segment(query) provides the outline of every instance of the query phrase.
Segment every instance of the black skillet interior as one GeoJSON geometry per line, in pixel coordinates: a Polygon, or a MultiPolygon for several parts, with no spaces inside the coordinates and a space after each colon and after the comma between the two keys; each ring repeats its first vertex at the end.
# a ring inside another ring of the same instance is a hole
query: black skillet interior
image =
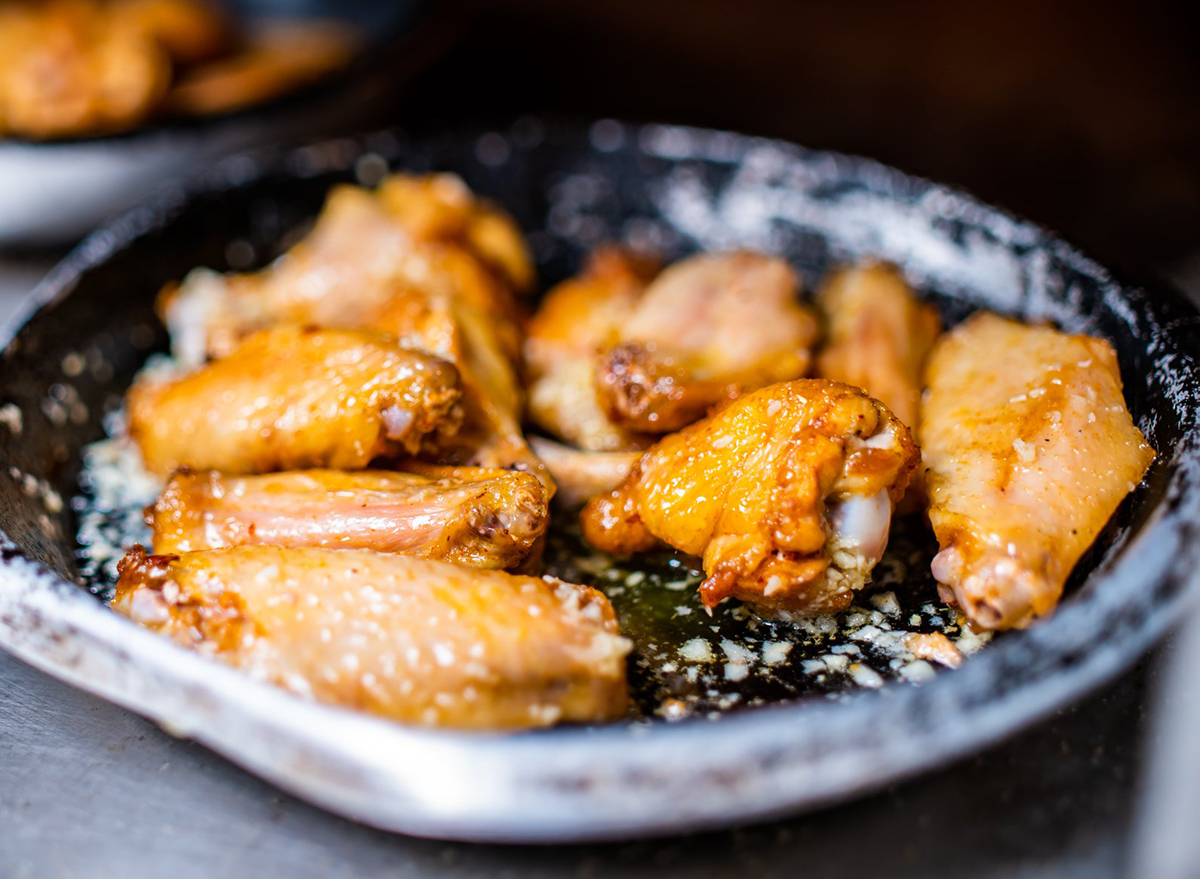
{"type": "MultiPolygon", "coordinates": [[[[165,348],[165,334],[150,308],[158,287],[197,266],[241,270],[268,262],[312,218],[332,182],[377,179],[386,166],[414,171],[451,170],[511,211],[528,233],[545,286],[570,274],[590,247],[608,240],[630,240],[674,258],[694,250],[744,245],[782,253],[799,269],[809,290],[831,264],[865,253],[898,261],[951,323],[981,305],[1103,336],[1117,347],[1132,415],[1160,454],[1145,484],[1126,502],[1077,571],[1067,604],[1080,607],[1072,640],[1081,652],[1118,627],[1142,647],[1162,628],[1186,583],[1174,575],[1153,583],[1107,580],[1102,602],[1088,574],[1113,563],[1124,545],[1148,520],[1181,503],[1181,468],[1195,457],[1199,389],[1194,368],[1194,310],[1170,293],[1154,296],[1123,286],[1048,233],[951,191],[862,160],[714,132],[523,119],[505,131],[467,130],[410,138],[394,131],[307,147],[288,154],[229,160],[189,187],[165,192],[155,205],[136,211],[81,245],[43,284],[41,295],[54,298],[21,329],[0,362],[0,405],[11,404],[21,413],[21,432],[0,429],[0,450],[13,478],[0,478],[1,526],[18,550],[81,584],[72,505],[47,504],[47,487],[67,499],[76,493],[81,447],[103,436],[101,423],[149,352],[165,348]]],[[[897,576],[916,591],[912,609],[934,597],[927,571],[928,538],[902,536],[917,565],[897,576]]],[[[775,675],[752,690],[767,701],[817,690],[797,674],[795,681],[775,675]]],[[[648,712],[685,684],[643,673],[642,710],[648,712]]],[[[1030,632],[1010,654],[1013,663],[1033,668],[1041,651],[1052,666],[1047,639],[1030,632]]],[[[682,559],[655,559],[653,588],[672,578],[695,576],[682,559]]],[[[701,708],[736,707],[719,701],[731,690],[719,688],[701,708]]],[[[689,592],[674,592],[667,609],[693,601],[689,592]]],[[[691,635],[686,627],[664,636],[672,646],[691,635]]],[[[759,647],[774,636],[767,630],[756,637],[759,647]]],[[[792,666],[811,653],[797,651],[792,666]]]]}

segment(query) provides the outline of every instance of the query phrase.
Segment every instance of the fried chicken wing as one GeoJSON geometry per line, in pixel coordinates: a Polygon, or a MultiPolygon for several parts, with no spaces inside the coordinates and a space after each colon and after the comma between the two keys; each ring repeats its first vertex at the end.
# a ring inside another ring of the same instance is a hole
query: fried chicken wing
{"type": "Polygon", "coordinates": [[[940,318],[934,308],[919,301],[895,268],[881,264],[868,264],[835,270],[823,284],[818,296],[818,303],[827,320],[827,343],[817,359],[817,370],[822,377],[862,388],[885,405],[910,429],[916,430],[925,363],[941,328],[940,318]]]}
{"type": "Polygon", "coordinates": [[[196,365],[209,356],[224,356],[247,333],[284,322],[307,326],[360,328],[373,326],[398,296],[470,303],[494,321],[506,354],[514,357],[519,347],[516,317],[520,314],[508,285],[487,269],[482,255],[466,248],[467,240],[453,237],[471,211],[490,218],[485,223],[508,230],[508,235],[492,234],[500,243],[489,243],[489,259],[516,263],[512,270],[524,277],[521,261],[529,259],[513,221],[475,203],[462,181],[451,175],[434,175],[428,178],[391,177],[375,192],[348,184],[332,188],[312,230],[283,256],[264,269],[248,274],[221,274],[205,269],[194,270],[178,285],[168,285],[159,297],[157,309],[171,333],[173,354],[184,363],[196,365]],[[446,203],[455,202],[459,224],[435,219],[450,211],[446,203]]]}
{"type": "Polygon", "coordinates": [[[448,174],[425,177],[392,176],[375,192],[348,185],[332,189],[314,229],[282,258],[259,273],[223,276],[203,269],[190,274],[179,288],[168,288],[160,298],[159,309],[170,330],[175,356],[188,364],[228,352],[249,330],[274,325],[368,328],[450,361],[458,369],[464,394],[464,423],[452,446],[443,446],[441,460],[453,464],[522,469],[539,477],[552,494],[554,483],[525,441],[520,422],[524,403],[516,366],[520,348],[519,312],[510,283],[532,283],[528,255],[514,223],[498,210],[474,198],[459,179],[448,174]]]}
{"type": "Polygon", "coordinates": [[[525,345],[525,359],[528,378],[529,416],[535,424],[578,448],[591,451],[619,451],[646,447],[646,438],[614,423],[600,400],[595,362],[601,351],[611,347],[657,268],[657,264],[621,248],[605,246],[590,255],[580,274],[550,289],[528,324],[525,345]]]}
{"type": "Polygon", "coordinates": [[[619,635],[613,611],[604,596],[592,589],[553,580],[465,569],[447,563],[367,550],[252,547],[150,556],[137,546],[121,562],[114,609],[181,644],[305,697],[412,723],[476,729],[506,729],[545,726],[561,721],[592,722],[619,718],[628,707],[624,661],[631,644],[619,635]]]}
{"type": "Polygon", "coordinates": [[[479,568],[511,568],[521,563],[547,528],[548,508],[542,483],[529,474],[462,467],[438,477],[390,471],[361,471],[307,470],[255,476],[227,476],[214,472],[176,473],[148,513],[156,553],[177,553],[244,545],[298,547],[361,548],[409,554],[479,568]]]}
{"type": "Polygon", "coordinates": [[[932,570],[946,599],[953,598],[975,625],[989,629],[1021,628],[1054,610],[1071,569],[1103,528],[1122,500],[1140,481],[1155,455],[1126,410],[1116,355],[1107,341],[1019,323],[983,312],[946,334],[935,348],[928,365],[920,431],[930,501],[929,516],[941,548],[932,570]]]}
{"type": "Polygon", "coordinates": [[[787,263],[778,258],[749,252],[696,255],[666,268],[649,286],[620,330],[615,344],[601,356],[598,375],[601,397],[612,419],[629,430],[662,434],[682,427],[705,415],[712,407],[746,391],[803,376],[811,363],[810,348],[817,337],[817,323],[811,312],[798,301],[799,281],[787,263]]]}
{"type": "Polygon", "coordinates": [[[902,495],[920,457],[906,427],[884,407],[857,388],[824,380],[798,380],[766,387],[738,399],[709,417],[665,438],[646,453],[618,488],[589,502],[582,516],[585,537],[597,548],[616,553],[644,551],[661,542],[701,557],[707,578],[701,586],[701,598],[708,609],[731,595],[765,612],[822,613],[848,607],[855,590],[863,587],[886,545],[893,506],[902,495]]]}
{"type": "Polygon", "coordinates": [[[454,433],[460,418],[458,377],[453,367],[440,359],[402,347],[391,337],[356,330],[305,330],[283,327],[260,332],[246,339],[232,354],[175,380],[139,380],[128,393],[129,433],[139,446],[148,469],[163,476],[181,467],[248,473],[309,467],[363,468],[379,455],[417,451],[432,438],[454,433]]]}
{"type": "Polygon", "coordinates": [[[532,436],[530,440],[531,447],[550,472],[557,486],[556,501],[567,507],[577,507],[597,495],[613,490],[626,478],[642,455],[641,451],[619,452],[602,452],[581,450],[538,436],[532,436]]]}

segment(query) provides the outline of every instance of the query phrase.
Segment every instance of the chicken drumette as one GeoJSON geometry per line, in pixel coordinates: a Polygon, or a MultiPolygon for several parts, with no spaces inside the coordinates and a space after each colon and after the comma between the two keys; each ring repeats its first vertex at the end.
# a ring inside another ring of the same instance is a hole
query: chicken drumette
{"type": "Polygon", "coordinates": [[[1071,569],[1100,532],[1124,497],[1136,487],[1155,455],[1126,410],[1116,355],[1107,341],[1019,323],[986,313],[975,316],[942,337],[929,361],[920,425],[931,521],[942,550],[934,560],[933,573],[945,598],[955,600],[976,626],[991,629],[1021,628],[1055,608],[1071,569]]]}
{"type": "Polygon", "coordinates": [[[600,358],[598,377],[602,399],[612,419],[627,430],[662,434],[682,427],[705,415],[712,407],[749,390],[800,377],[810,367],[810,348],[817,337],[817,323],[811,312],[798,301],[798,278],[784,260],[750,252],[696,255],[667,268],[648,286],[628,318],[622,322],[615,342],[600,358]]]}
{"type": "Polygon", "coordinates": [[[137,622],[192,648],[305,697],[412,723],[481,729],[547,726],[560,721],[604,721],[622,716],[628,704],[624,662],[631,644],[619,635],[613,611],[605,597],[592,589],[558,581],[462,568],[442,562],[366,550],[262,547],[244,547],[169,555],[148,555],[137,546],[121,562],[114,607],[137,622]]]}
{"type": "Polygon", "coordinates": [[[177,379],[143,378],[132,387],[127,398],[130,434],[140,447],[147,469],[164,476],[179,468],[214,469],[229,473],[253,473],[308,467],[363,468],[380,455],[413,453],[458,429],[461,392],[454,367],[436,357],[404,348],[390,337],[368,332],[344,330],[304,330],[282,327],[250,336],[228,356],[177,379]]]}
{"type": "Polygon", "coordinates": [[[176,474],[148,513],[156,553],[177,553],[244,545],[269,545],[293,547],[363,548],[432,558],[478,568],[511,568],[522,562],[545,531],[549,519],[543,485],[529,474],[473,468],[460,468],[428,476],[402,472],[309,470],[254,476],[227,476],[212,472],[176,474]]]}
{"type": "Polygon", "coordinates": [[[712,416],[666,438],[647,452],[617,489],[593,499],[583,511],[585,537],[600,549],[622,554],[650,549],[660,541],[701,558],[707,577],[700,590],[708,609],[730,595],[764,610],[814,615],[847,607],[886,547],[892,512],[920,457],[905,425],[859,389],[825,380],[799,380],[767,387],[737,399],[712,416]]]}
{"type": "Polygon", "coordinates": [[[828,322],[827,343],[817,359],[817,370],[822,377],[862,388],[885,405],[910,429],[916,430],[925,363],[942,327],[937,312],[932,306],[921,303],[895,269],[881,264],[868,264],[837,270],[823,283],[817,300],[828,322]]]}

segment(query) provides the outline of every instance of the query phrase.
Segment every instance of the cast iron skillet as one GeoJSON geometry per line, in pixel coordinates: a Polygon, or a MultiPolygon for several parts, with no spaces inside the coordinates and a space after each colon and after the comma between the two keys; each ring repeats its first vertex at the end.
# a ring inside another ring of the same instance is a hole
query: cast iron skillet
{"type": "Polygon", "coordinates": [[[1128,666],[1180,613],[1200,557],[1200,452],[1197,311],[1178,296],[1126,286],[1051,234],[951,190],[868,161],[720,132],[600,121],[588,126],[524,118],[505,131],[466,130],[409,140],[397,131],[321,144],[280,156],[233,160],[93,235],[48,276],[5,332],[10,340],[0,361],[0,402],[21,410],[19,432],[8,408],[0,430],[0,530],[0,644],[40,669],[158,720],[173,733],[191,736],[301,797],[370,824],[415,834],[469,840],[556,841],[625,837],[732,824],[843,799],[987,745],[1083,693],[1128,666]],[[830,262],[870,253],[899,263],[951,321],[980,306],[1107,337],[1118,349],[1131,411],[1160,454],[1146,482],[1116,514],[1057,615],[1037,628],[999,639],[961,668],[921,686],[894,685],[836,700],[806,700],[677,724],[655,721],[504,736],[422,731],[306,702],[174,647],[112,613],[76,583],[73,513],[49,503],[41,478],[67,498],[74,492],[81,445],[102,436],[100,421],[146,356],[165,341],[149,307],[159,285],[198,265],[224,267],[230,254],[269,259],[283,235],[313,215],[331,182],[380,175],[386,163],[403,169],[451,169],[513,211],[529,233],[545,282],[566,276],[589,246],[614,237],[652,245],[669,253],[741,245],[783,253],[800,269],[809,288],[830,262]]]}

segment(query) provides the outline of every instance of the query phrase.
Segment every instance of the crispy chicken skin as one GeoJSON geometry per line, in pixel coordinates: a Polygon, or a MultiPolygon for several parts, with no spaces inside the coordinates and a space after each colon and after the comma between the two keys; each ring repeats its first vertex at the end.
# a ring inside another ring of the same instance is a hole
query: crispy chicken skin
{"type": "Polygon", "coordinates": [[[644,437],[615,424],[601,402],[597,381],[596,358],[616,342],[621,325],[629,318],[637,302],[658,269],[657,263],[619,247],[608,246],[591,253],[580,273],[549,290],[526,327],[525,358],[528,381],[529,417],[535,424],[568,443],[584,450],[605,452],[644,448],[649,444],[644,437]]]}
{"type": "Polygon", "coordinates": [[[620,554],[648,550],[660,541],[701,558],[707,578],[700,588],[703,603],[710,609],[725,597],[733,596],[763,611],[803,615],[830,612],[849,606],[854,591],[862,587],[886,546],[892,512],[920,458],[906,426],[860,389],[824,380],[799,380],[773,385],[741,397],[709,417],[667,437],[649,450],[615,491],[592,499],[581,515],[585,536],[596,548],[620,554]]]}
{"type": "Polygon", "coordinates": [[[170,555],[148,555],[137,546],[121,562],[114,609],[181,644],[306,697],[411,723],[474,729],[509,729],[546,726],[562,721],[591,722],[619,718],[627,708],[625,659],[631,644],[619,634],[612,608],[603,595],[589,588],[558,581],[462,568],[442,562],[366,550],[262,547],[244,547],[170,555]]]}
{"type": "Polygon", "coordinates": [[[811,363],[810,349],[817,337],[817,323],[812,313],[798,301],[799,281],[790,267],[779,258],[748,252],[696,255],[670,266],[653,281],[621,327],[615,344],[600,357],[598,377],[602,399],[612,419],[629,430],[661,434],[678,429],[704,416],[714,406],[753,389],[803,376],[811,363]]]}
{"type": "Polygon", "coordinates": [[[1107,341],[1020,323],[982,312],[947,333],[935,348],[928,366],[920,429],[929,498],[929,517],[942,550],[934,560],[933,572],[944,598],[956,601],[975,626],[988,629],[1023,627],[1054,610],[1073,566],[1098,535],[1122,500],[1142,478],[1155,455],[1126,410],[1116,355],[1107,341]]]}
{"type": "Polygon", "coordinates": [[[453,367],[440,359],[402,347],[392,338],[373,333],[345,330],[303,330],[284,326],[249,336],[231,355],[175,380],[144,379],[134,384],[127,397],[130,435],[140,447],[147,469],[164,476],[179,468],[214,469],[236,474],[311,467],[362,469],[378,456],[414,451],[457,428],[460,416],[458,377],[453,367]]]}
{"type": "Polygon", "coordinates": [[[524,470],[537,476],[553,494],[553,481],[526,443],[520,424],[524,402],[517,369],[520,349],[520,311],[512,289],[532,283],[532,265],[519,231],[508,216],[477,198],[453,175],[395,176],[386,179],[374,193],[353,185],[333,188],[313,230],[282,258],[260,272],[225,276],[205,270],[192,271],[180,287],[167,288],[159,299],[159,311],[171,331],[173,351],[181,361],[193,364],[229,352],[247,332],[259,327],[286,324],[305,326],[366,328],[383,332],[455,364],[464,392],[464,424],[453,445],[443,446],[440,461],[453,464],[524,470]]]}
{"type": "Polygon", "coordinates": [[[564,507],[578,507],[595,496],[615,489],[629,474],[642,455],[641,451],[621,452],[601,452],[580,450],[543,437],[533,436],[530,440],[531,447],[550,472],[557,486],[556,501],[564,507]]]}
{"type": "Polygon", "coordinates": [[[925,363],[941,329],[940,317],[933,307],[920,302],[894,267],[880,264],[866,264],[836,270],[825,280],[818,294],[818,304],[827,321],[827,341],[817,360],[817,371],[821,377],[863,388],[887,407],[910,429],[916,430],[925,363]]]}
{"type": "Polygon", "coordinates": [[[167,90],[174,62],[197,61],[224,49],[228,38],[223,21],[211,5],[194,0],[47,0],[30,2],[0,2],[0,135],[7,131],[33,138],[52,138],[115,130],[137,124],[153,112],[167,90]]]}
{"type": "Polygon", "coordinates": [[[540,482],[529,474],[462,467],[438,478],[403,472],[312,470],[253,476],[227,476],[212,471],[175,474],[148,513],[156,553],[177,553],[244,545],[296,547],[362,548],[438,559],[471,567],[499,569],[520,565],[546,530],[548,514],[545,492],[540,482]]]}

